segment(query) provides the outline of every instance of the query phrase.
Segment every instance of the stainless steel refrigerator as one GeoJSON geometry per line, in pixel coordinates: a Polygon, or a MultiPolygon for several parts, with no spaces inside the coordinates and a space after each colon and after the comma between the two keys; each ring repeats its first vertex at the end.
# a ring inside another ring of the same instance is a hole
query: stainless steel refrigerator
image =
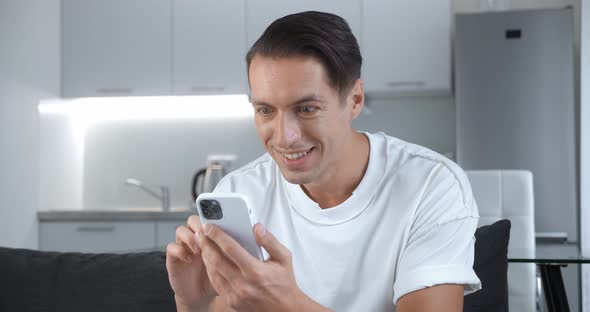
{"type": "MultiPolygon", "coordinates": [[[[577,251],[579,239],[578,224],[578,154],[574,75],[574,33],[572,8],[556,9],[494,12],[471,14],[457,14],[455,21],[455,93],[457,112],[457,161],[465,169],[527,169],[533,173],[535,201],[535,229],[538,237],[553,236],[564,238],[560,243],[541,243],[537,239],[537,248],[570,248],[571,253],[577,251]]],[[[572,311],[578,310],[579,273],[575,266],[564,270],[567,293],[572,311]]]]}

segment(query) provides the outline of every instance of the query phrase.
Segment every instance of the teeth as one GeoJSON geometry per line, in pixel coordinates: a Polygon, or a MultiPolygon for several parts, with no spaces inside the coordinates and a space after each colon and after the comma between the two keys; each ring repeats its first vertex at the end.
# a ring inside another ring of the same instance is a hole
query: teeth
{"type": "Polygon", "coordinates": [[[286,158],[290,160],[296,160],[308,154],[308,151],[304,152],[300,152],[300,153],[289,154],[283,153],[282,155],[286,158]]]}

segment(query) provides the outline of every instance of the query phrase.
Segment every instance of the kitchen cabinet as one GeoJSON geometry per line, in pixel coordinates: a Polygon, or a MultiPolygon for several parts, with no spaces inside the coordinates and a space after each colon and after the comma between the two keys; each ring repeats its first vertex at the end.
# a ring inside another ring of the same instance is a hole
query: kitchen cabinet
{"type": "Polygon", "coordinates": [[[169,1],[152,0],[62,0],[62,51],[63,97],[72,97],[139,95],[163,95],[171,93],[171,6],[169,1]]]}
{"type": "Polygon", "coordinates": [[[245,1],[183,0],[157,1],[125,0],[121,1],[63,0],[63,97],[174,95],[246,93],[248,89],[244,59],[246,51],[245,10],[245,1]]]}
{"type": "Polygon", "coordinates": [[[361,25],[361,0],[355,0],[346,1],[330,0],[319,1],[315,0],[303,0],[299,1],[283,0],[248,0],[246,13],[247,19],[247,31],[248,49],[256,41],[271,22],[283,16],[293,13],[312,10],[334,13],[346,19],[358,41],[361,37],[360,29],[361,25]]]}
{"type": "Polygon", "coordinates": [[[54,210],[38,212],[39,224],[39,249],[49,251],[103,252],[126,252],[160,250],[165,251],[167,244],[175,240],[175,233],[178,226],[186,224],[187,220],[196,211],[188,210],[176,210],[169,211],[125,209],[121,210],[54,210]]]}
{"type": "Polygon", "coordinates": [[[248,92],[245,57],[247,49],[246,43],[245,0],[173,0],[173,93],[177,95],[204,94],[243,94],[248,92]]]}
{"type": "Polygon", "coordinates": [[[156,243],[155,247],[159,250],[165,251],[168,243],[176,241],[176,230],[179,226],[187,224],[186,220],[182,221],[156,221],[156,243]]]}
{"type": "Polygon", "coordinates": [[[450,91],[451,81],[451,4],[450,0],[393,1],[381,0],[320,1],[314,0],[167,0],[62,0],[62,93],[64,97],[175,95],[248,93],[245,53],[273,20],[288,14],[308,10],[314,10],[334,13],[346,19],[359,42],[363,56],[363,69],[362,76],[367,92],[450,91]]]}
{"type": "Polygon", "coordinates": [[[405,0],[364,0],[362,4],[362,36],[363,70],[362,75],[366,92],[380,92],[395,93],[433,91],[441,91],[450,92],[451,84],[451,0],[423,0],[419,1],[405,0]]]}
{"type": "Polygon", "coordinates": [[[39,235],[39,249],[45,251],[76,252],[114,252],[121,253],[137,251],[145,251],[154,249],[155,231],[155,222],[151,221],[135,222],[122,222],[118,221],[108,222],[85,222],[40,222],[39,235]]]}

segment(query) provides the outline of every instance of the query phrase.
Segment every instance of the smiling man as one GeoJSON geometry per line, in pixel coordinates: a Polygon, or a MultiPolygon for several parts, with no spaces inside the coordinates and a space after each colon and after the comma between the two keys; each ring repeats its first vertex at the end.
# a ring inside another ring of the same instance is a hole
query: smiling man
{"type": "Polygon", "coordinates": [[[362,60],[357,42],[346,22],[336,15],[317,12],[305,12],[286,16],[272,23],[249,51],[246,59],[257,132],[268,153],[249,164],[229,174],[220,182],[215,191],[240,193],[248,196],[258,222],[254,230],[257,241],[269,255],[266,261],[257,260],[217,227],[200,225],[198,217],[193,216],[176,231],[176,240],[167,247],[167,266],[178,309],[182,311],[399,311],[462,311],[463,295],[481,288],[480,283],[473,270],[474,236],[478,217],[477,208],[465,173],[453,162],[430,150],[380,133],[373,134],[355,131],[350,124],[361,113],[364,103],[363,85],[360,76],[362,60]]]}

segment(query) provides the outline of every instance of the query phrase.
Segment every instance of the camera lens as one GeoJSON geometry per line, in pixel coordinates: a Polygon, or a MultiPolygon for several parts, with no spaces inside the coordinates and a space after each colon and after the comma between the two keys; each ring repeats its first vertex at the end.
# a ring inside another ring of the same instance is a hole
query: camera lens
{"type": "Polygon", "coordinates": [[[202,200],[200,203],[201,207],[203,208],[207,208],[211,205],[210,204],[208,200],[202,200]]]}
{"type": "Polygon", "coordinates": [[[214,214],[211,210],[207,208],[208,209],[203,209],[203,213],[205,217],[205,218],[210,219],[213,214],[214,214]]]}

